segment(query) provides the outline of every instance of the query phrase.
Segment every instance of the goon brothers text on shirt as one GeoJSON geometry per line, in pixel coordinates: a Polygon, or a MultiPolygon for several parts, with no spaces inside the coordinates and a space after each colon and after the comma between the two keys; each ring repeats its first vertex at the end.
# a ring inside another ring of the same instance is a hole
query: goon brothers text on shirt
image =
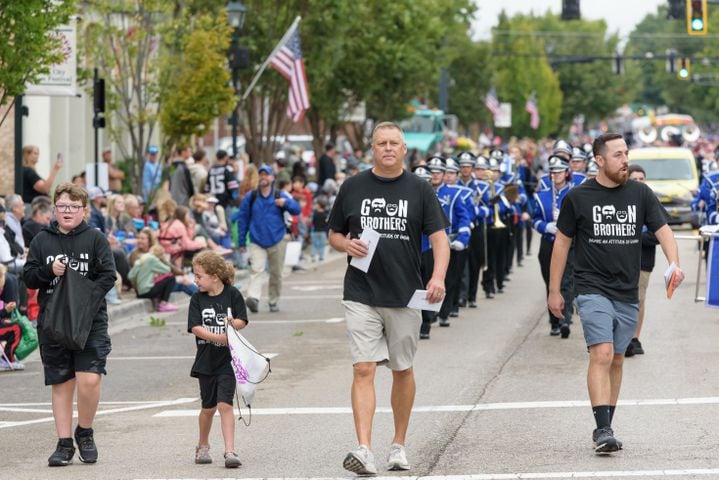
{"type": "Polygon", "coordinates": [[[639,239],[636,236],[636,223],[637,219],[636,210],[636,205],[628,205],[625,210],[617,210],[614,205],[594,205],[592,209],[593,231],[593,237],[589,238],[589,242],[593,243],[626,245],[638,243],[639,239]]]}
{"type": "Polygon", "coordinates": [[[409,237],[407,234],[407,224],[408,200],[400,200],[396,203],[389,203],[383,198],[366,198],[361,201],[360,220],[362,229],[370,228],[379,232],[383,238],[398,239],[409,241],[409,237]]]}

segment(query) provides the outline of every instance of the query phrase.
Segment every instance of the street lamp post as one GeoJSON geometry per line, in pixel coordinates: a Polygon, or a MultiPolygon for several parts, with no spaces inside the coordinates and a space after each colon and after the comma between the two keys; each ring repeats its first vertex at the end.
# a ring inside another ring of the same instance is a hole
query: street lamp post
{"type": "MultiPolygon", "coordinates": [[[[248,49],[239,46],[239,42],[246,15],[246,8],[240,1],[230,1],[227,6],[228,21],[233,28],[232,40],[230,49],[228,53],[230,67],[232,71],[232,82],[235,95],[239,95],[239,69],[248,67],[248,49]]],[[[238,104],[235,104],[230,120],[232,131],[232,153],[234,158],[237,158],[238,149],[237,144],[239,118],[238,111],[238,104]]]]}

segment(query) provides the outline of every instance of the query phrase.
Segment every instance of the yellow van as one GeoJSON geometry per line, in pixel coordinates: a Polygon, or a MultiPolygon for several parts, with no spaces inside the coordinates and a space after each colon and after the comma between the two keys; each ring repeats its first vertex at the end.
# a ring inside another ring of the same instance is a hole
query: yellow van
{"type": "Polygon", "coordinates": [[[646,173],[646,182],[654,191],[670,216],[669,224],[691,223],[694,228],[698,228],[698,217],[696,212],[692,212],[690,205],[699,188],[699,179],[694,156],[690,149],[673,147],[654,147],[629,150],[629,163],[642,166],[646,173]]]}

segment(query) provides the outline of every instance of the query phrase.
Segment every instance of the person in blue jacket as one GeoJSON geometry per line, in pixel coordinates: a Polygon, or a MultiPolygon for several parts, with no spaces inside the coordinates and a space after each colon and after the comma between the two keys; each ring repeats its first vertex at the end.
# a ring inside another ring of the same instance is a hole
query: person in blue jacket
{"type": "MultiPolygon", "coordinates": [[[[533,226],[541,236],[538,258],[547,294],[549,285],[551,257],[557,228],[556,223],[562,203],[571,186],[568,180],[568,164],[562,157],[552,155],[549,159],[549,171],[553,184],[552,188],[535,193],[533,199],[533,226]]],[[[549,311],[550,335],[565,338],[569,338],[572,309],[572,302],[568,300],[565,304],[563,322],[549,311]]],[[[567,299],[573,299],[573,270],[572,251],[571,248],[564,274],[562,278],[561,289],[563,297],[567,299]]]]}
{"type": "Polygon", "coordinates": [[[251,273],[246,302],[247,307],[254,313],[258,312],[262,283],[262,278],[266,264],[269,264],[269,312],[278,312],[282,281],[282,269],[284,262],[286,243],[286,227],[284,217],[284,211],[297,216],[300,212],[300,206],[288,193],[274,188],[274,172],[270,166],[263,165],[258,168],[259,180],[257,189],[247,193],[241,203],[239,211],[232,217],[232,221],[238,223],[238,243],[241,254],[247,251],[246,239],[249,231],[249,256],[251,267],[251,273]]]}

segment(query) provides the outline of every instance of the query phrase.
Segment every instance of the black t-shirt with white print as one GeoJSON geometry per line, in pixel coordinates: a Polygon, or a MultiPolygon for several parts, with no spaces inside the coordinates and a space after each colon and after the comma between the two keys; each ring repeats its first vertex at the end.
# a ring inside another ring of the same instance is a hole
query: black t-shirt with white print
{"type": "MultiPolygon", "coordinates": [[[[226,331],[226,324],[228,308],[231,308],[231,313],[233,318],[247,321],[247,314],[244,300],[239,290],[233,286],[225,285],[223,290],[218,296],[211,296],[206,292],[199,291],[193,294],[191,298],[188,315],[188,332],[192,333],[192,328],[199,325],[213,333],[224,335],[226,331]]],[[[197,349],[195,361],[191,370],[191,376],[208,375],[233,374],[229,349],[226,345],[218,345],[200,338],[196,336],[196,343],[197,349]]]]}
{"type": "Polygon", "coordinates": [[[575,258],[574,273],[577,294],[600,294],[611,299],[628,303],[638,303],[637,289],[640,269],[642,227],[646,224],[650,231],[655,232],[667,223],[668,215],[651,189],[641,182],[629,181],[615,188],[607,188],[592,179],[570,190],[562,204],[557,224],[558,229],[566,236],[575,237],[575,258]]]}
{"type": "Polygon", "coordinates": [[[388,179],[376,176],[370,169],[346,180],[342,185],[333,206],[328,223],[330,230],[344,234],[350,233],[351,238],[359,238],[364,228],[371,228],[381,235],[367,274],[352,266],[348,266],[344,282],[344,299],[378,307],[406,307],[415,290],[424,288],[420,273],[421,235],[430,235],[449,226],[437,197],[428,182],[406,171],[396,178],[388,179]]]}

